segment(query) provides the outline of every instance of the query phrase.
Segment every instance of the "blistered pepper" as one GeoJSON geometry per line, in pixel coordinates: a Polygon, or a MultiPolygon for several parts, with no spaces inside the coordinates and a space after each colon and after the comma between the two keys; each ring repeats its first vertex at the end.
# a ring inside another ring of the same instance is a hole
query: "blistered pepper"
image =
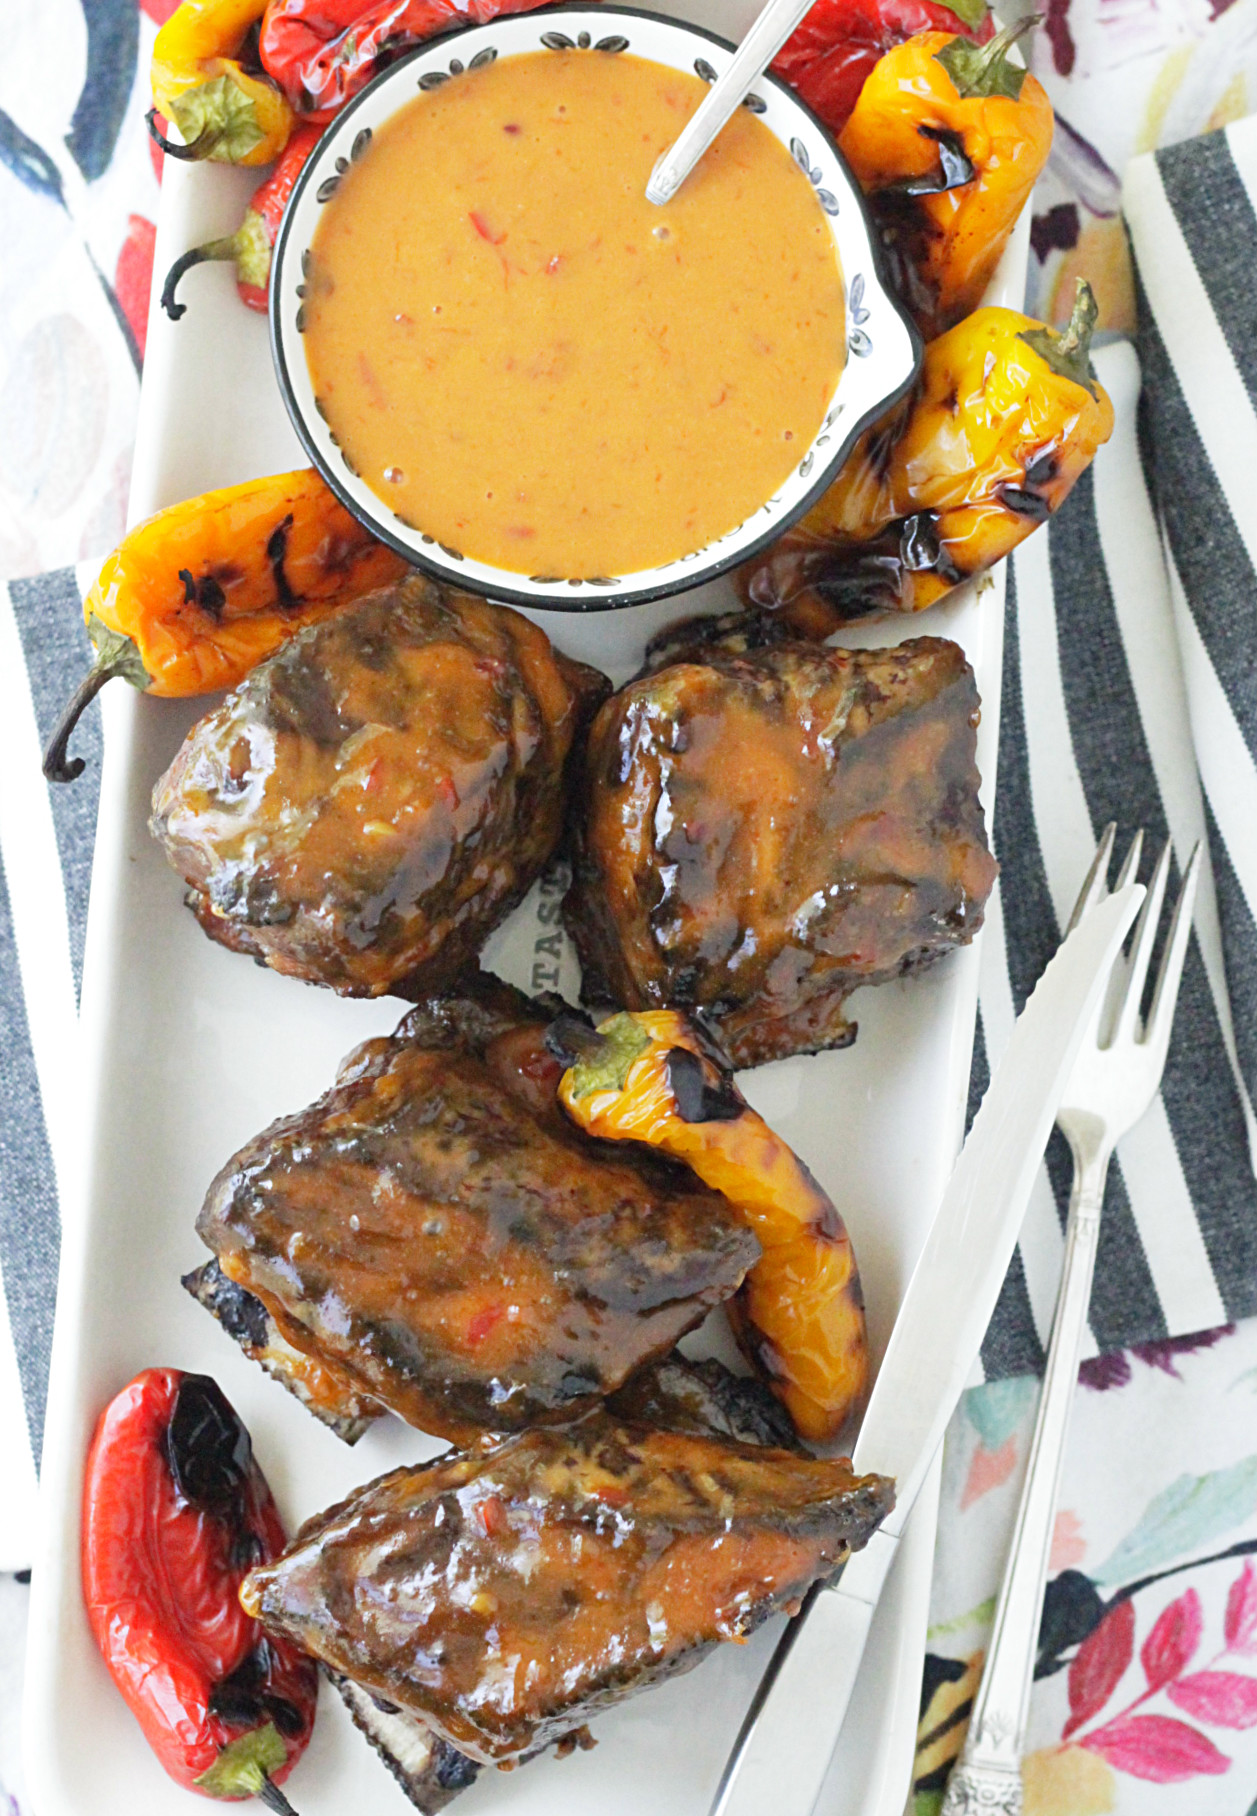
{"type": "Polygon", "coordinates": [[[272,1810],[292,1816],[291,1805],[278,1788],[310,1740],[319,1685],[315,1663],[286,1641],[269,1637],[239,1603],[239,1587],[253,1565],[274,1559],[286,1545],[282,1523],[241,1421],[210,1377],[152,1368],[138,1375],[104,1410],[94,1435],[85,1471],[81,1544],[82,1586],[90,1628],[111,1675],[165,1770],[179,1785],[219,1799],[257,1796],[272,1810]]]}
{"type": "Polygon", "coordinates": [[[271,174],[259,185],[246,209],[239,228],[231,235],[211,241],[182,254],[169,269],[161,295],[161,306],[171,320],[179,321],[187,307],[176,300],[175,291],[185,272],[202,262],[231,260],[235,263],[237,292],[247,307],[262,312],[267,311],[272,253],[285,210],[299,175],[323,132],[320,126],[302,126],[296,130],[271,174]]]}
{"type": "Polygon", "coordinates": [[[164,697],[196,695],[234,686],[260,661],[306,625],[329,615],[348,601],[400,579],[408,564],[360,525],[312,468],[213,491],[170,507],[135,527],[107,560],[84,602],[85,620],[97,659],[71,700],[43,759],[48,780],[70,782],[82,772],[82,759],[67,760],[67,742],[82,711],[106,682],[119,675],[141,690],[164,697]]]}
{"type": "Polygon", "coordinates": [[[774,60],[772,69],[792,86],[834,134],[840,134],[873,67],[889,50],[917,33],[931,30],[952,33],[962,30],[978,43],[989,39],[995,29],[985,0],[956,0],[950,5],[941,0],[815,0],[808,13],[774,60]]]}
{"type": "Polygon", "coordinates": [[[687,1164],[703,1182],[733,1203],[755,1231],[763,1251],[728,1310],[738,1340],[750,1359],[759,1366],[803,1437],[818,1442],[834,1437],[860,1402],[867,1384],[868,1360],[863,1298],[850,1238],[833,1203],[783,1140],[746,1103],[729,1073],[692,1023],[677,1010],[619,1013],[592,1030],[575,1016],[560,1017],[546,1039],[562,1060],[570,1062],[558,1086],[561,1103],[581,1128],[600,1138],[641,1142],[687,1164]]]}
{"type": "Polygon", "coordinates": [[[887,53],[870,74],[838,143],[869,201],[886,252],[891,278],[927,340],[932,340],[978,307],[1006,243],[1049,153],[1053,130],[1053,108],[1039,81],[1009,60],[1008,50],[1033,21],[1023,20],[980,47],[954,34],[925,31],[887,53]]]}
{"type": "Polygon", "coordinates": [[[740,573],[738,582],[749,604],[781,613],[800,635],[824,638],[852,618],[880,612],[919,612],[961,583],[986,571],[1056,511],[1113,429],[1113,407],[1087,356],[1097,308],[1091,290],[1081,279],[1069,328],[1059,331],[1012,310],[990,307],[978,311],[928,345],[917,386],[902,406],[862,435],[837,479],[815,507],[740,573]]]}
{"type": "Polygon", "coordinates": [[[281,89],[268,78],[253,54],[254,34],[264,11],[265,0],[183,0],[157,33],[152,54],[151,81],[155,110],[177,123],[184,144],[171,143],[158,133],[150,113],[149,128],[165,152],[183,159],[205,159],[254,166],[270,163],[285,146],[294,125],[294,113],[281,89]]]}
{"type": "Polygon", "coordinates": [[[294,109],[302,116],[325,123],[373,77],[385,55],[391,60],[422,41],[470,26],[488,23],[500,16],[533,11],[549,0],[380,0],[364,5],[362,0],[269,0],[259,38],[259,52],[264,68],[283,89],[294,109]]]}

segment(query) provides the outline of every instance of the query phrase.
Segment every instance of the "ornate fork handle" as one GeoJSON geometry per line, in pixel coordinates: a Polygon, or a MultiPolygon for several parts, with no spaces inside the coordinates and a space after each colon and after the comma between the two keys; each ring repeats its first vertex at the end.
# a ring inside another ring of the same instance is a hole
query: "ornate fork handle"
{"type": "Polygon", "coordinates": [[[1075,1172],[1066,1236],[1064,1265],[1051,1341],[1027,1467],[1026,1484],[998,1602],[990,1646],[966,1739],[947,1789],[940,1816],[1019,1816],[1022,1809],[1021,1760],[1066,1434],[1090,1296],[1105,1181],[1111,1151],[1098,1123],[1093,1143],[1075,1143],[1075,1172]]]}
{"type": "Polygon", "coordinates": [[[950,1816],[1022,1816],[1023,1805],[1020,1766],[1009,1769],[1002,1766],[966,1763],[962,1761],[953,1771],[949,1781],[943,1809],[950,1816]]]}

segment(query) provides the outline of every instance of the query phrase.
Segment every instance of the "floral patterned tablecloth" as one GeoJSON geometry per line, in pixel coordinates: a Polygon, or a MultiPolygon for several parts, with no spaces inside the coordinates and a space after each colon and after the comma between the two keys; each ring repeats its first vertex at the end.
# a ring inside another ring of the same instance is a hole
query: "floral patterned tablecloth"
{"type": "MultiPolygon", "coordinates": [[[[1254,1816],[1257,1790],[1257,1321],[1092,1359],[1083,1367],[1056,1531],[1026,1781],[1027,1816],[1254,1816]]],[[[34,574],[101,555],[119,538],[124,524],[161,168],[143,130],[147,50],[172,0],[0,0],[5,50],[0,72],[0,579],[34,574]]],[[[1129,259],[1118,209],[1120,173],[1129,155],[1244,116],[1257,105],[1257,0],[1048,0],[1032,58],[1059,111],[1057,143],[1035,204],[1030,309],[1060,320],[1080,269],[1097,285],[1106,327],[1129,330],[1135,320],[1129,259]]],[[[971,1390],[949,1432],[913,1816],[935,1816],[976,1683],[1033,1418],[1036,1382],[1016,1377],[971,1390]]],[[[19,1716],[27,1588],[0,1577],[0,1797],[23,1809],[19,1716]]]]}

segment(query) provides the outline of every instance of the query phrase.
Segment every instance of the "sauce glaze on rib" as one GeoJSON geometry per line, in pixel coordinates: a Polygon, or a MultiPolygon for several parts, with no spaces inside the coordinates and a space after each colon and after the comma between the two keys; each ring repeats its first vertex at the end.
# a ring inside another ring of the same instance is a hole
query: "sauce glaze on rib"
{"type": "Polygon", "coordinates": [[[867,1539],[893,1504],[893,1484],[879,1476],[855,1477],[847,1459],[823,1460],[617,1420],[601,1411],[569,1427],[530,1430],[494,1448],[392,1472],[307,1524],[281,1558],[252,1572],[241,1594],[248,1611],[369,1691],[415,1713],[473,1760],[510,1761],[562,1737],[593,1713],[694,1664],[717,1642],[743,1637],[772,1613],[793,1606],[867,1539]]]}
{"type": "Polygon", "coordinates": [[[582,795],[575,817],[575,877],[564,911],[585,969],[586,996],[635,1009],[696,1008],[738,1067],[846,1043],[855,1036],[842,1008],[852,989],[912,972],[975,935],[997,870],[986,843],[974,753],[979,704],[972,672],[957,645],[934,637],[890,649],[844,650],[793,642],[752,649],[746,632],[673,651],[667,665],[632,682],[603,705],[590,733],[582,795]]]}
{"type": "Polygon", "coordinates": [[[208,935],[285,973],[352,995],[423,994],[452,982],[531,884],[555,848],[561,830],[568,759],[582,725],[607,688],[603,676],[555,652],[542,631],[512,610],[413,577],[366,597],[293,638],[196,725],[154,791],[151,829],[189,886],[188,901],[208,935]]]}
{"type": "Polygon", "coordinates": [[[307,1110],[279,1121],[230,1159],[211,1187],[196,1227],[228,1277],[261,1301],[284,1339],[346,1385],[345,1415],[372,1400],[423,1430],[457,1439],[574,1416],[617,1387],[733,1294],[759,1253],[759,1243],[729,1202],[674,1164],[586,1136],[564,1117],[555,1095],[561,1068],[544,1047],[547,1012],[483,975],[454,995],[417,1006],[392,1036],[369,1041],[345,1061],[337,1086],[307,1110]]]}

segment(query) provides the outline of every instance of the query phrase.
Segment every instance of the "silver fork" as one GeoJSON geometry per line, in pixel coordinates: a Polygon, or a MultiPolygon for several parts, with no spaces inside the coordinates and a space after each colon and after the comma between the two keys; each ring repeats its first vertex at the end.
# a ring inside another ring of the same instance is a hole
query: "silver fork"
{"type": "MultiPolygon", "coordinates": [[[[1168,842],[1157,861],[1132,938],[1130,954],[1116,960],[1104,1000],[1074,1066],[1056,1121],[1073,1149],[1074,1173],[1061,1282],[1023,1493],[996,1610],[991,1640],[966,1739],[948,1785],[940,1816],[1020,1816],[1022,1808],[1021,1762],[1063,1454],[1090,1294],[1107,1171],[1115,1144],[1146,1113],[1160,1084],[1187,947],[1201,860],[1199,844],[1193,851],[1174,908],[1145,1024],[1141,1007],[1166,891],[1171,853],[1168,842]]],[[[1108,893],[1107,878],[1117,828],[1111,823],[1104,833],[1066,932],[1108,893]]],[[[1135,879],[1144,845],[1139,831],[1122,866],[1117,888],[1135,879]]]]}

